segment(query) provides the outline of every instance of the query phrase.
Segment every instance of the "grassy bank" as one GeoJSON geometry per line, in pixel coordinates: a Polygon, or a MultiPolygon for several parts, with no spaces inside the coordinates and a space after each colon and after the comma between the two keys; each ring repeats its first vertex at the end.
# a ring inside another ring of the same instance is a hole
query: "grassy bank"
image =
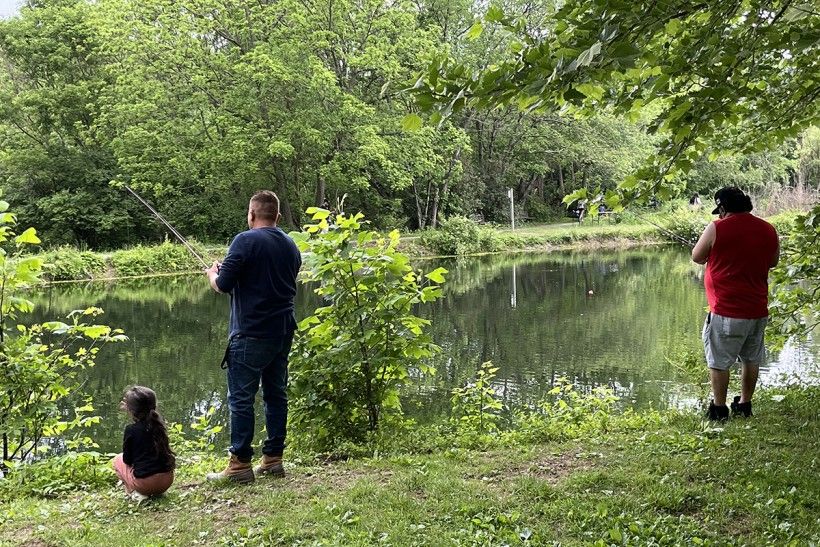
{"type": "Polygon", "coordinates": [[[820,460],[818,452],[820,388],[770,390],[760,394],[753,419],[736,419],[718,428],[702,422],[696,413],[654,413],[641,419],[628,415],[614,416],[603,432],[544,443],[512,443],[502,447],[491,443],[483,449],[443,448],[421,453],[365,458],[330,464],[290,463],[288,478],[260,480],[247,487],[216,486],[202,483],[201,472],[218,463],[211,454],[186,457],[175,486],[165,497],[140,504],[127,500],[110,480],[88,492],[65,492],[52,499],[32,496],[13,497],[0,505],[1,545],[484,545],[590,545],[810,545],[820,543],[820,460]]]}
{"type": "MultiPolygon", "coordinates": [[[[683,210],[678,212],[649,214],[640,218],[625,212],[616,224],[611,219],[599,220],[587,219],[581,224],[574,222],[544,225],[525,225],[513,231],[509,228],[480,225],[463,218],[455,218],[444,221],[439,229],[407,234],[401,240],[401,250],[413,257],[466,255],[518,251],[535,251],[548,252],[558,250],[577,249],[620,248],[661,243],[680,243],[681,239],[694,242],[711,217],[704,212],[696,213],[683,210]]],[[[182,245],[170,242],[157,245],[139,246],[107,253],[81,251],[71,247],[56,248],[40,255],[45,263],[45,278],[49,281],[62,281],[124,278],[200,271],[203,267],[182,245]]],[[[225,247],[193,243],[197,251],[208,262],[224,257],[225,247]]],[[[787,231],[795,214],[787,213],[770,218],[782,235],[787,231]]]]}
{"type": "MultiPolygon", "coordinates": [[[[625,213],[604,219],[588,217],[583,223],[571,222],[541,225],[524,225],[515,230],[509,228],[480,225],[464,217],[456,217],[443,221],[438,229],[422,231],[414,243],[413,254],[464,255],[522,250],[527,251],[544,251],[572,249],[619,248],[657,243],[694,244],[705,227],[714,217],[702,210],[694,212],[686,208],[665,212],[625,213]]],[[[783,213],[766,219],[775,225],[781,235],[787,233],[797,213],[783,213]]]]}

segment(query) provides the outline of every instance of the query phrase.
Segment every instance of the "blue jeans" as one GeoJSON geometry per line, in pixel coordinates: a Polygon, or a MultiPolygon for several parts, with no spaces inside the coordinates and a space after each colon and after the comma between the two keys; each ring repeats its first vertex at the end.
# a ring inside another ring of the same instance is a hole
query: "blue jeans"
{"type": "Polygon", "coordinates": [[[263,446],[263,454],[281,456],[285,447],[288,402],[287,398],[288,364],[288,356],[293,338],[293,331],[285,336],[269,339],[250,338],[239,335],[232,338],[229,345],[227,373],[230,420],[231,453],[235,454],[241,461],[249,461],[253,454],[252,444],[255,424],[254,407],[255,398],[261,380],[266,423],[267,438],[263,446]]]}

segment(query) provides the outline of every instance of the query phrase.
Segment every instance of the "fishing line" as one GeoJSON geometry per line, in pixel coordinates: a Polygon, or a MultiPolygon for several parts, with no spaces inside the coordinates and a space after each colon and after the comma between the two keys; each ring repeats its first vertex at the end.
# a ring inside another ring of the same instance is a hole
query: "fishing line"
{"type": "Polygon", "coordinates": [[[152,206],[127,185],[123,185],[123,187],[139,200],[156,218],[160,220],[183,245],[190,251],[193,256],[197,258],[204,268],[209,268],[209,266],[184,237],[152,206]]]}
{"type": "Polygon", "coordinates": [[[671,231],[661,226],[654,222],[649,220],[641,215],[633,211],[628,211],[635,216],[640,220],[649,224],[655,227],[667,235],[681,243],[691,248],[694,247],[695,243],[678,235],[671,231]]]}

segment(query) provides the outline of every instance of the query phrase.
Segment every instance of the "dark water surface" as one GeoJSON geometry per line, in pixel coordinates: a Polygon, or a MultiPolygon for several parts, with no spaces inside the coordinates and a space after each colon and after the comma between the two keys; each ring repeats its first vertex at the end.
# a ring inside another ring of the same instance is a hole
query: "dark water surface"
{"type": "MultiPolygon", "coordinates": [[[[403,392],[406,411],[421,420],[437,419],[448,413],[450,389],[469,380],[482,362],[490,360],[499,367],[496,388],[509,404],[534,402],[562,375],[585,387],[611,386],[627,405],[661,407],[690,404],[696,390],[667,358],[683,348],[698,348],[705,306],[701,267],[692,264],[685,253],[672,249],[653,248],[618,252],[527,254],[419,262],[425,272],[441,265],[449,269],[446,297],[421,309],[420,314],[432,320],[431,334],[443,351],[433,360],[438,372],[434,379],[417,379],[403,392]]],[[[54,319],[74,309],[95,305],[106,311],[99,321],[125,330],[130,341],[104,347],[96,367],[88,371],[85,391],[91,394],[103,422],[91,433],[105,451],[119,447],[125,417],[116,408],[125,387],[132,384],[148,385],[158,392],[162,412],[168,420],[189,423],[193,417],[215,404],[224,420],[225,374],[219,367],[227,334],[228,297],[211,292],[204,276],[156,278],[110,284],[96,283],[52,286],[36,296],[38,319],[54,319]]],[[[812,342],[790,347],[773,357],[762,381],[773,382],[783,373],[798,373],[820,363],[820,343],[812,342]]],[[[316,304],[311,291],[303,287],[298,297],[297,314],[300,320],[316,304]]]]}

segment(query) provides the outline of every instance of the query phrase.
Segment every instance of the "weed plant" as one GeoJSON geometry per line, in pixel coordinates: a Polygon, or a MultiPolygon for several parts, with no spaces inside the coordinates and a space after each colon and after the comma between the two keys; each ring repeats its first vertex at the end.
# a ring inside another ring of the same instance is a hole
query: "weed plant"
{"type": "MultiPolygon", "coordinates": [[[[157,246],[139,246],[128,249],[116,251],[110,255],[111,264],[117,276],[127,277],[147,275],[152,274],[201,270],[202,266],[183,245],[174,244],[167,241],[157,246]]],[[[197,250],[201,255],[205,254],[201,247],[197,250]]]]}
{"type": "Polygon", "coordinates": [[[43,261],[44,277],[48,280],[53,281],[93,279],[102,275],[106,272],[106,261],[103,255],[89,251],[81,251],[75,248],[67,246],[63,246],[38,255],[43,261]]]}

